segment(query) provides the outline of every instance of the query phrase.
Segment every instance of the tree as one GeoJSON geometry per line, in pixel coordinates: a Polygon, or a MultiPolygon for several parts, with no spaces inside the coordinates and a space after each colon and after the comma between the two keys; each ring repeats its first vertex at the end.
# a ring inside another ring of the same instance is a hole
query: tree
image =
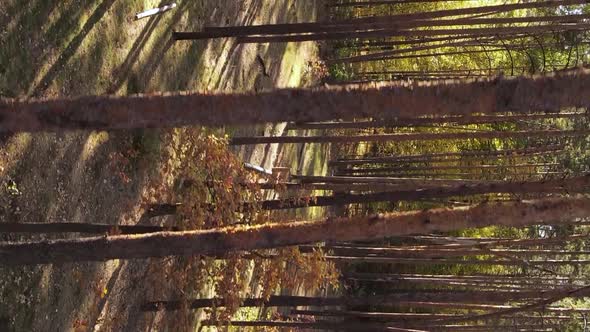
{"type": "Polygon", "coordinates": [[[450,187],[428,188],[416,190],[410,190],[390,191],[362,194],[349,194],[341,193],[331,196],[306,196],[293,198],[269,200],[253,203],[259,205],[265,210],[297,208],[311,206],[321,206],[342,205],[359,203],[408,201],[434,198],[488,194],[495,193],[510,193],[515,194],[538,193],[583,192],[590,186],[590,175],[561,180],[554,180],[519,182],[511,182],[475,184],[466,184],[450,187]]]}
{"type": "Polygon", "coordinates": [[[502,138],[506,139],[531,138],[537,137],[541,138],[556,137],[581,137],[590,135],[590,130],[537,130],[535,131],[500,131],[478,132],[440,133],[401,133],[383,134],[338,136],[334,135],[316,136],[265,136],[235,137],[230,140],[230,145],[261,144],[286,143],[347,143],[370,142],[392,142],[415,141],[449,140],[452,139],[485,139],[502,138]]]}
{"type": "Polygon", "coordinates": [[[491,225],[502,225],[516,227],[586,217],[590,212],[590,199],[583,197],[559,198],[511,202],[488,202],[468,207],[449,209],[438,209],[346,218],[329,219],[324,221],[271,224],[258,226],[179,232],[162,232],[138,235],[120,235],[60,240],[49,240],[21,243],[0,243],[0,265],[17,265],[85,261],[98,261],[112,259],[124,259],[168,256],[173,255],[217,255],[237,251],[280,247],[328,241],[374,240],[394,236],[416,234],[428,234],[434,232],[445,232],[473,227],[483,227],[491,225]]]}
{"type": "Polygon", "coordinates": [[[590,82],[590,70],[573,70],[553,75],[507,79],[494,78],[476,81],[441,82],[434,84],[430,82],[414,83],[410,86],[405,83],[373,84],[348,87],[334,87],[314,89],[287,89],[257,94],[227,94],[180,93],[127,96],[93,96],[74,98],[18,100],[0,99],[0,132],[47,131],[82,129],[91,130],[169,127],[192,125],[219,126],[288,121],[303,122],[325,121],[334,119],[351,120],[358,118],[377,118],[386,119],[436,114],[437,116],[468,115],[476,111],[482,114],[494,114],[498,112],[528,113],[533,112],[557,112],[566,107],[590,107],[590,95],[586,93],[590,82]]]}

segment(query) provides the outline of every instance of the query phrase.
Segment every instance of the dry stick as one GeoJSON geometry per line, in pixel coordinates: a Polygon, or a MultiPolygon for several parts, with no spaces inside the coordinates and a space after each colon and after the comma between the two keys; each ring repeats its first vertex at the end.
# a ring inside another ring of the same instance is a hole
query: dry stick
{"type": "Polygon", "coordinates": [[[342,136],[331,135],[319,136],[263,136],[235,137],[230,140],[229,145],[261,144],[286,143],[347,143],[370,142],[391,142],[414,141],[453,140],[454,139],[462,140],[469,139],[482,139],[505,138],[515,139],[520,138],[537,138],[560,137],[582,137],[590,135],[590,129],[582,130],[542,130],[520,131],[500,131],[478,132],[440,133],[402,133],[342,136]]]}
{"type": "Polygon", "coordinates": [[[588,216],[590,212],[590,199],[585,197],[572,197],[513,202],[487,202],[472,206],[452,209],[437,209],[345,218],[338,218],[321,221],[286,223],[196,231],[172,232],[162,232],[138,235],[120,235],[58,240],[48,240],[18,243],[0,243],[0,265],[20,265],[87,261],[102,261],[110,259],[125,259],[153,257],[203,255],[218,255],[238,251],[273,248],[321,242],[342,241],[369,241],[395,236],[422,234],[430,234],[434,232],[447,232],[467,228],[477,228],[493,225],[519,227],[561,220],[571,220],[588,216]]]}
{"type": "Polygon", "coordinates": [[[227,94],[182,93],[126,96],[94,96],[58,99],[34,99],[22,100],[0,99],[0,132],[51,131],[80,129],[95,130],[168,127],[194,125],[217,126],[289,121],[302,122],[324,121],[336,119],[349,120],[360,118],[413,117],[426,114],[449,115],[470,115],[474,109],[480,114],[493,114],[499,112],[512,112],[525,113],[539,111],[558,111],[566,107],[584,108],[590,105],[590,94],[586,93],[590,85],[590,70],[572,70],[565,72],[546,76],[468,81],[440,82],[436,84],[415,82],[410,85],[406,83],[374,84],[354,86],[343,86],[314,89],[289,89],[263,93],[227,94]],[[445,96],[443,104],[440,96],[445,96]]]}
{"type": "Polygon", "coordinates": [[[574,119],[589,116],[584,112],[578,112],[576,113],[535,114],[509,115],[469,116],[455,117],[434,117],[412,118],[406,118],[360,121],[320,122],[314,123],[303,123],[291,124],[287,126],[286,130],[309,129],[359,129],[388,127],[403,127],[438,124],[460,124],[464,125],[471,124],[492,124],[519,121],[522,120],[534,120],[557,119],[563,118],[568,119],[574,119]]]}

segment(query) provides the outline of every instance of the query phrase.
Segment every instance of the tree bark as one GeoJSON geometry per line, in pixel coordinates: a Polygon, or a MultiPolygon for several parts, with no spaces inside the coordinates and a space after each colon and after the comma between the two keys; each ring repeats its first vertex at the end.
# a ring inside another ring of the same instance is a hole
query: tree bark
{"type": "Polygon", "coordinates": [[[111,259],[127,259],[152,257],[202,255],[216,255],[239,251],[281,247],[321,242],[340,241],[368,241],[403,235],[426,234],[497,225],[516,227],[587,217],[590,213],[590,198],[576,197],[513,202],[487,202],[473,206],[450,209],[437,209],[347,218],[330,219],[325,221],[285,223],[211,230],[175,232],[162,232],[138,235],[120,235],[58,240],[48,240],[20,243],[0,243],[0,265],[18,265],[86,261],[101,261],[111,259]]]}
{"type": "Polygon", "coordinates": [[[590,70],[573,70],[553,75],[528,78],[500,79],[431,83],[414,83],[410,86],[404,83],[374,84],[355,86],[342,86],[307,90],[303,89],[288,89],[256,94],[225,94],[182,93],[127,96],[93,96],[57,99],[0,100],[0,132],[51,131],[80,129],[95,130],[168,127],[194,125],[212,126],[235,125],[285,121],[306,122],[323,121],[337,119],[414,117],[427,114],[448,115],[469,115],[475,110],[482,114],[493,114],[497,112],[556,112],[566,107],[586,108],[590,106],[590,96],[587,92],[590,82],[590,70]]]}

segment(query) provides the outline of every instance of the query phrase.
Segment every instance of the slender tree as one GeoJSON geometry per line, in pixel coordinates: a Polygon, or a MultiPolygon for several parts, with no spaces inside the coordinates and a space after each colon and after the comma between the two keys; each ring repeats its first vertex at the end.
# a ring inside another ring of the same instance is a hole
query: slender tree
{"type": "Polygon", "coordinates": [[[419,190],[397,191],[393,191],[364,194],[346,194],[342,193],[334,196],[308,196],[285,199],[266,200],[260,203],[261,208],[266,210],[297,208],[311,206],[321,206],[342,205],[359,203],[408,201],[435,198],[472,195],[478,195],[496,193],[509,193],[516,194],[537,193],[584,192],[590,184],[590,176],[583,176],[564,180],[554,180],[519,182],[509,182],[499,183],[462,185],[453,187],[431,188],[419,190]]]}
{"type": "Polygon", "coordinates": [[[287,130],[310,129],[358,129],[388,127],[403,127],[438,124],[482,124],[495,123],[512,122],[524,120],[526,121],[552,119],[566,118],[573,119],[586,116],[586,113],[555,113],[553,114],[537,114],[505,115],[473,116],[451,117],[433,117],[411,118],[401,118],[389,120],[351,121],[309,123],[291,124],[286,128],[287,130]]]}
{"type": "Polygon", "coordinates": [[[235,251],[262,249],[314,243],[322,241],[337,241],[374,240],[394,236],[450,231],[474,227],[483,227],[491,225],[501,225],[517,227],[561,220],[570,220],[587,216],[590,212],[590,199],[582,197],[510,202],[488,202],[469,207],[449,209],[437,209],[347,218],[339,218],[322,221],[272,224],[257,226],[198,231],[164,232],[136,235],[119,235],[59,240],[49,240],[20,243],[0,243],[0,265],[17,265],[99,260],[159,257],[174,255],[217,255],[235,251]]]}
{"type": "Polygon", "coordinates": [[[402,133],[343,136],[328,135],[322,136],[265,136],[235,137],[230,140],[230,145],[262,144],[285,143],[347,143],[370,142],[385,142],[422,141],[445,140],[456,139],[460,140],[469,139],[487,139],[500,138],[507,139],[530,138],[569,137],[582,137],[590,135],[590,130],[538,130],[534,131],[500,131],[478,132],[440,133],[402,133]]]}

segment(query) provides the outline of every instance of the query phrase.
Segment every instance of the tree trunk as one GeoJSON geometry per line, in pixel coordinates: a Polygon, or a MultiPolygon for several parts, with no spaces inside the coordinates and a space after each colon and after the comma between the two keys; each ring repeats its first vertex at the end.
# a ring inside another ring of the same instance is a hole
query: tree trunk
{"type": "Polygon", "coordinates": [[[500,79],[496,78],[474,82],[466,81],[406,85],[402,83],[396,83],[350,87],[344,86],[315,89],[288,89],[256,94],[219,94],[183,93],[128,96],[95,96],[59,99],[0,100],[0,132],[49,131],[81,129],[96,130],[169,127],[193,125],[216,126],[288,121],[303,122],[323,121],[337,119],[414,117],[430,114],[441,116],[454,115],[469,115],[475,110],[482,114],[492,114],[498,112],[556,112],[566,107],[590,107],[590,94],[586,93],[590,82],[590,71],[573,70],[552,76],[530,78],[500,79]],[[445,96],[443,103],[440,96],[445,96]]]}
{"type": "Polygon", "coordinates": [[[313,33],[318,34],[324,33],[349,31],[350,32],[383,29],[405,29],[429,27],[464,26],[498,25],[503,24],[528,23],[551,22],[556,23],[581,23],[590,16],[586,14],[571,14],[573,15],[553,16],[498,17],[488,18],[470,18],[438,19],[410,20],[406,21],[392,20],[369,23],[363,23],[363,19],[354,19],[346,21],[321,23],[294,23],[220,27],[206,27],[200,32],[173,32],[173,39],[178,40],[199,40],[203,39],[245,37],[256,35],[284,35],[313,33]]]}
{"type": "MultiPolygon", "coordinates": [[[[434,313],[418,313],[396,312],[376,312],[354,311],[318,310],[291,310],[288,312],[292,315],[299,315],[327,317],[359,317],[393,322],[394,321],[402,321],[419,319],[422,320],[428,320],[440,318],[449,318],[462,316],[462,314],[434,313]]],[[[502,317],[506,319],[539,319],[538,315],[514,315],[502,317]]],[[[569,320],[573,317],[562,315],[556,316],[546,316],[545,319],[550,320],[569,320]]]]}
{"type": "Polygon", "coordinates": [[[348,184],[363,183],[380,184],[378,183],[405,186],[413,186],[417,187],[426,186],[447,186],[471,184],[478,184],[485,183],[489,184],[496,183],[502,183],[502,181],[485,181],[466,179],[431,179],[409,178],[379,177],[357,177],[335,176],[317,176],[295,175],[290,176],[303,184],[326,183],[348,184]]]}
{"type": "MultiPolygon", "coordinates": [[[[563,5],[584,4],[583,0],[566,0],[562,1],[550,1],[530,3],[475,7],[395,15],[385,16],[379,16],[356,19],[341,20],[329,23],[301,23],[261,25],[234,27],[206,27],[203,32],[173,32],[173,39],[178,40],[190,40],[227,37],[235,37],[257,35],[316,33],[336,31],[335,28],[340,28],[340,31],[345,31],[365,29],[373,29],[383,27],[408,27],[427,26],[438,23],[434,19],[460,15],[477,14],[496,12],[496,13],[528,8],[545,8],[563,5]]],[[[497,18],[494,20],[518,19],[536,20],[536,18],[524,17],[514,17],[512,18],[497,18]]],[[[477,19],[469,18],[456,19],[461,25],[477,19]]],[[[454,21],[440,23],[446,25],[452,24],[454,21]]],[[[565,18],[566,22],[571,21],[565,18]]]]}
{"type": "Polygon", "coordinates": [[[263,144],[284,143],[348,143],[371,142],[394,142],[417,141],[451,140],[482,139],[493,139],[497,138],[508,139],[535,138],[579,137],[590,136],[590,130],[583,130],[546,130],[524,131],[500,131],[478,132],[442,133],[401,133],[348,136],[336,136],[332,135],[318,136],[265,136],[235,137],[230,140],[230,145],[263,144]]]}
{"type": "Polygon", "coordinates": [[[336,256],[326,256],[327,259],[340,263],[353,264],[363,263],[384,264],[428,265],[446,264],[459,265],[476,265],[521,266],[535,265],[536,266],[556,266],[589,264],[590,260],[582,259],[557,260],[553,259],[537,260],[533,260],[524,262],[511,260],[489,259],[469,259],[450,259],[428,258],[410,258],[388,257],[358,257],[336,256]]]}
{"type": "Polygon", "coordinates": [[[138,235],[120,235],[58,240],[49,240],[21,243],[0,243],[0,265],[19,265],[87,261],[102,261],[110,259],[124,259],[171,256],[208,255],[218,255],[238,251],[273,248],[321,242],[342,241],[368,241],[403,235],[426,234],[497,225],[516,227],[587,217],[590,213],[590,199],[581,197],[512,202],[487,202],[473,206],[450,209],[437,209],[345,218],[329,219],[325,221],[285,223],[211,230],[175,232],[162,232],[138,235]]]}
{"type": "MultiPolygon", "coordinates": [[[[590,255],[590,251],[551,250],[543,249],[511,249],[482,247],[464,248],[446,248],[434,247],[424,248],[413,246],[383,247],[384,248],[366,247],[357,247],[328,245],[321,248],[332,252],[337,256],[360,257],[392,257],[409,258],[413,257],[420,258],[440,258],[487,255],[500,254],[514,255],[528,257],[532,256],[557,255],[579,256],[580,255],[590,255]]],[[[308,252],[310,248],[302,247],[301,252],[308,252]]]]}
{"type": "Polygon", "coordinates": [[[342,193],[334,196],[308,196],[286,199],[269,200],[253,203],[243,203],[246,204],[257,204],[263,209],[268,210],[297,208],[315,206],[322,206],[343,205],[360,203],[410,201],[433,198],[443,198],[457,196],[465,196],[498,193],[524,194],[529,193],[538,193],[583,192],[590,184],[590,176],[582,176],[568,179],[522,182],[511,182],[483,184],[462,185],[451,187],[432,188],[417,190],[382,192],[366,194],[346,194],[342,193]]]}
{"type": "Polygon", "coordinates": [[[403,118],[388,120],[377,120],[346,122],[329,122],[290,124],[286,130],[315,129],[362,129],[386,127],[386,128],[395,127],[405,127],[438,124],[483,124],[511,122],[524,120],[526,121],[565,118],[572,119],[584,117],[588,114],[580,112],[577,113],[532,114],[514,115],[465,116],[457,117],[435,117],[413,118],[403,118]]]}
{"type": "MultiPolygon", "coordinates": [[[[390,294],[383,296],[376,295],[367,297],[326,297],[284,296],[271,296],[267,301],[263,298],[247,298],[241,300],[241,307],[286,307],[309,306],[323,307],[328,306],[348,307],[359,306],[387,306],[414,305],[414,303],[446,303],[451,308],[454,303],[464,303],[473,306],[473,301],[478,300],[477,305],[486,304],[500,304],[513,301],[517,302],[529,299],[545,299],[561,295],[565,292],[552,290],[543,292],[535,291],[524,292],[504,291],[443,291],[427,292],[416,291],[390,294]]],[[[184,301],[156,301],[144,303],[141,307],[141,311],[157,311],[161,310],[172,311],[179,310],[184,307],[195,309],[210,307],[225,307],[225,301],[220,298],[209,298],[184,301]]],[[[590,292],[585,290],[572,293],[571,297],[580,298],[587,296],[590,292]]],[[[504,308],[495,306],[490,308],[504,308]]]]}
{"type": "MultiPolygon", "coordinates": [[[[505,27],[483,28],[447,29],[439,29],[419,30],[387,28],[367,31],[355,31],[333,32],[302,34],[261,36],[253,36],[239,37],[237,42],[242,44],[251,43],[303,42],[308,41],[333,40],[342,40],[360,38],[379,38],[402,37],[427,37],[446,36],[453,35],[459,38],[465,38],[499,36],[508,36],[518,34],[533,34],[563,32],[571,32],[587,30],[590,24],[584,23],[580,23],[575,25],[563,24],[505,27]]],[[[176,32],[173,37],[177,40],[193,39],[192,36],[199,36],[201,33],[187,32],[176,32]]],[[[331,61],[326,61],[327,64],[331,64],[331,61]]]]}
{"type": "Polygon", "coordinates": [[[531,163],[529,164],[517,164],[495,165],[450,165],[418,166],[382,167],[362,168],[352,168],[342,169],[337,172],[341,175],[363,174],[372,173],[403,172],[426,171],[449,170],[453,170],[462,171],[466,170],[483,171],[481,172],[490,170],[496,172],[500,170],[525,169],[535,169],[538,167],[554,167],[562,165],[558,163],[531,163]]]}
{"type": "Polygon", "coordinates": [[[540,155],[553,154],[564,150],[564,146],[549,146],[543,147],[526,148],[522,149],[494,150],[468,151],[439,153],[415,155],[384,156],[372,157],[341,159],[330,161],[328,166],[356,165],[360,165],[370,163],[395,163],[426,162],[448,160],[459,160],[471,157],[486,157],[490,156],[505,157],[528,156],[536,156],[540,155]]]}
{"type": "Polygon", "coordinates": [[[584,294],[588,294],[590,290],[590,286],[584,286],[572,290],[568,290],[557,292],[549,297],[536,302],[513,308],[500,310],[491,313],[468,315],[465,317],[440,319],[448,324],[448,322],[461,323],[497,319],[505,315],[526,312],[541,307],[541,308],[562,300],[571,297],[575,297],[584,296],[584,294]]]}

